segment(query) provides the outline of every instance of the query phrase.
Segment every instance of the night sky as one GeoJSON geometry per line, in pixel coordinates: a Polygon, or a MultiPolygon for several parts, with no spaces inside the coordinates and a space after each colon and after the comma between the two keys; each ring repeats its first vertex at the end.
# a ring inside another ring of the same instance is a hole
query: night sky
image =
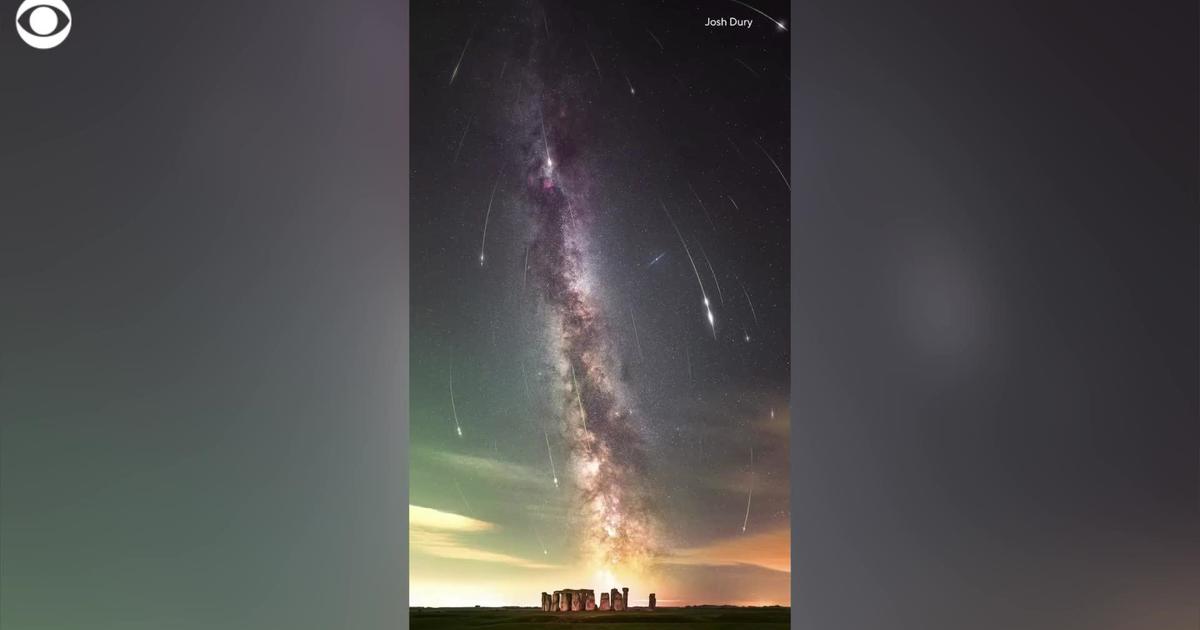
{"type": "Polygon", "coordinates": [[[788,396],[789,366],[789,20],[784,2],[754,4],[778,23],[736,3],[477,3],[416,4],[412,12],[411,331],[411,601],[413,605],[538,604],[538,593],[558,588],[630,586],[635,605],[656,590],[660,603],[789,603],[788,396]],[[750,27],[705,27],[708,18],[752,19],[750,27]]]}

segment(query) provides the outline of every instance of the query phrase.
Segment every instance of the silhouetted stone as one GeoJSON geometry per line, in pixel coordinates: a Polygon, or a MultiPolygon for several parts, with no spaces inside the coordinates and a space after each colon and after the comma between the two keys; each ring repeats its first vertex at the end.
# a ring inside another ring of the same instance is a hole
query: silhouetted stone
{"type": "Polygon", "coordinates": [[[656,597],[655,593],[649,593],[649,600],[648,604],[650,609],[653,610],[656,608],[656,597]]]}
{"type": "Polygon", "coordinates": [[[623,610],[628,610],[630,605],[628,597],[629,593],[628,587],[622,587],[622,596],[623,610]]]}
{"type": "Polygon", "coordinates": [[[595,610],[596,606],[595,602],[594,591],[590,589],[584,591],[584,611],[591,611],[595,610]]]}
{"type": "Polygon", "coordinates": [[[610,594],[607,592],[601,592],[601,598],[599,608],[602,611],[610,611],[610,594]]]}

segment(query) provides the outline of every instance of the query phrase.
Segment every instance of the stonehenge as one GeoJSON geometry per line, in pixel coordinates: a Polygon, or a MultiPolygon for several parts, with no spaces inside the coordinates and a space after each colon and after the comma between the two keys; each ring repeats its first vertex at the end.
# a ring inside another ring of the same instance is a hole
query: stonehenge
{"type": "Polygon", "coordinates": [[[656,607],[656,597],[655,593],[650,593],[649,596],[648,606],[650,610],[654,610],[656,607]]]}
{"type": "MultiPolygon", "coordinates": [[[[562,589],[551,593],[541,592],[541,610],[547,612],[557,612],[606,611],[624,611],[629,609],[628,596],[628,586],[621,589],[613,588],[608,592],[601,592],[601,597],[597,605],[594,589],[562,589]]],[[[654,594],[650,594],[650,609],[654,608],[656,603],[654,594]]]]}

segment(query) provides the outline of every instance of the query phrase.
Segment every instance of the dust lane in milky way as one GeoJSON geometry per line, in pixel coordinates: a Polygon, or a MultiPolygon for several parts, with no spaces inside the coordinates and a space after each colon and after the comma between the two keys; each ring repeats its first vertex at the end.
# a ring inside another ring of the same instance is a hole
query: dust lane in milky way
{"type": "Polygon", "coordinates": [[[570,198],[567,190],[588,190],[586,162],[578,157],[586,152],[586,139],[570,132],[575,125],[582,126],[571,118],[587,115],[571,98],[553,92],[546,97],[551,110],[561,113],[550,122],[548,153],[560,157],[554,164],[532,152],[527,158],[525,198],[535,228],[529,250],[531,274],[544,300],[554,308],[548,322],[563,362],[572,373],[574,396],[562,399],[561,412],[570,417],[573,405],[579,408],[568,434],[584,511],[585,531],[590,544],[586,547],[595,566],[638,566],[654,554],[654,526],[645,486],[645,455],[631,404],[613,376],[616,363],[608,320],[609,315],[598,294],[588,289],[589,263],[587,258],[591,204],[586,197],[570,198]]]}

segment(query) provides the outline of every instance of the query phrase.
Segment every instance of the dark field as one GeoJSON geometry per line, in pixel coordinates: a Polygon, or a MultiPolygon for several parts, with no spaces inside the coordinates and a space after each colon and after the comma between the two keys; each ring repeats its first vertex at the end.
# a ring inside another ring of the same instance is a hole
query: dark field
{"type": "Polygon", "coordinates": [[[765,630],[788,628],[790,623],[790,608],[782,607],[761,608],[714,607],[710,608],[660,608],[655,611],[637,609],[626,612],[595,612],[549,613],[534,609],[481,608],[413,608],[410,613],[411,629],[416,630],[487,628],[527,628],[546,629],[583,627],[592,630],[608,629],[621,630],[702,628],[706,630],[752,628],[765,630]]]}

